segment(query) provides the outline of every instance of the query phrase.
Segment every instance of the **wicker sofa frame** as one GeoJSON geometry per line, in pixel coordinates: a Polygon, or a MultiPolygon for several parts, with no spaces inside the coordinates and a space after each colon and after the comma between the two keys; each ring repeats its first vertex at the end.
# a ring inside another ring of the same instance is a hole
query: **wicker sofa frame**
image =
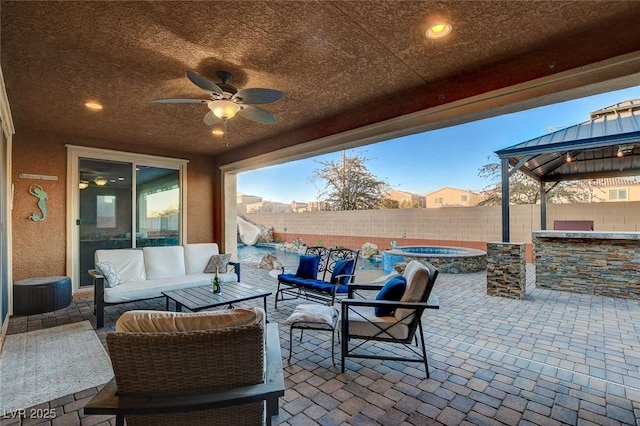
{"type": "Polygon", "coordinates": [[[263,326],[248,326],[229,329],[187,332],[143,333],[111,333],[107,335],[107,343],[116,378],[110,382],[85,405],[84,410],[85,415],[116,415],[116,425],[123,426],[126,416],[127,426],[191,424],[205,425],[250,424],[271,424],[271,416],[279,414],[278,398],[283,396],[285,390],[280,343],[277,324],[266,324],[266,351],[262,349],[263,326]]]}

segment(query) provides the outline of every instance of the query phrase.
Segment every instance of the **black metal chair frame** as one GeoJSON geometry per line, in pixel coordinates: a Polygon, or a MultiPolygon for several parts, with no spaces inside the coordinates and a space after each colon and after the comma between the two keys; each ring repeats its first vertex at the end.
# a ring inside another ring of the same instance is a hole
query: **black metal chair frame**
{"type": "Polygon", "coordinates": [[[278,287],[275,296],[275,308],[277,309],[278,301],[290,300],[298,298],[303,298],[307,300],[318,302],[333,306],[336,296],[338,287],[341,279],[349,276],[349,283],[353,283],[359,255],[359,250],[354,250],[343,248],[329,248],[321,246],[312,246],[306,248],[305,255],[320,255],[320,262],[318,268],[317,275],[322,274],[322,281],[329,282],[336,263],[340,260],[354,259],[354,266],[353,273],[336,276],[334,280],[335,289],[333,294],[317,291],[312,289],[278,281],[278,287]],[[287,295],[292,297],[285,297],[287,295]]]}
{"type": "Polygon", "coordinates": [[[408,362],[419,362],[424,364],[427,380],[429,376],[429,369],[421,318],[425,309],[439,309],[439,304],[436,296],[431,294],[434,285],[439,271],[431,265],[425,265],[430,273],[423,301],[419,302],[401,302],[369,299],[365,299],[362,294],[358,294],[358,290],[381,290],[385,283],[367,283],[349,284],[348,299],[341,299],[341,330],[342,334],[341,355],[341,371],[344,372],[346,358],[374,359],[408,362]],[[352,307],[385,307],[394,309],[403,308],[416,308],[400,320],[389,324],[377,323],[366,320],[379,331],[373,336],[352,334],[349,329],[349,316],[358,315],[358,317],[365,318],[352,307]],[[356,351],[369,341],[377,341],[397,344],[401,344],[415,356],[400,356],[380,355],[358,352],[356,351]],[[407,338],[402,339],[390,337],[387,331],[401,322],[405,322],[409,318],[407,338]],[[349,344],[350,340],[358,340],[359,342],[350,348],[349,344]],[[411,344],[415,340],[415,349],[411,344]],[[356,300],[356,295],[362,298],[356,300]]]}

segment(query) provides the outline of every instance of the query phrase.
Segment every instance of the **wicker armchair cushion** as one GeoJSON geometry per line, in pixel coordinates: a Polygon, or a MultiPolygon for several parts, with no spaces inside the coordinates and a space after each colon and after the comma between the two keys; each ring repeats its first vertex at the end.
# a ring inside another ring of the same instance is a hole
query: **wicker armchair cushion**
{"type": "Polygon", "coordinates": [[[201,331],[259,324],[265,324],[265,312],[260,308],[239,308],[230,310],[207,312],[185,313],[139,310],[130,311],[123,313],[116,323],[116,331],[121,332],[164,332],[187,331],[201,331]]]}

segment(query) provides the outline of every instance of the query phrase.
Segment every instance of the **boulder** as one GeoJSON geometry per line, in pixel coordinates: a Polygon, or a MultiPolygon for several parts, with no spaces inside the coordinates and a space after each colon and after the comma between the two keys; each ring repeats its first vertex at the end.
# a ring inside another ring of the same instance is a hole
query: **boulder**
{"type": "Polygon", "coordinates": [[[282,265],[281,264],[275,255],[269,254],[265,254],[261,260],[258,266],[259,269],[270,269],[268,270],[277,269],[282,269],[282,265]]]}
{"type": "Polygon", "coordinates": [[[370,257],[379,253],[378,246],[372,243],[366,242],[362,245],[360,252],[362,257],[366,258],[370,258],[370,257]]]}

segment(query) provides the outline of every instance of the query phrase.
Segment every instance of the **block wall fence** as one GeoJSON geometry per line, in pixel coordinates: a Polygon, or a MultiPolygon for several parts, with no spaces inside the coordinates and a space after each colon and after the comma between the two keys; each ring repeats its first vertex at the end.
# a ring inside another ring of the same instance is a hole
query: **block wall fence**
{"type": "MultiPolygon", "coordinates": [[[[374,243],[382,250],[390,247],[391,241],[396,241],[398,245],[430,245],[467,247],[486,250],[488,242],[501,240],[501,206],[477,207],[449,207],[426,209],[395,209],[329,212],[279,213],[265,213],[247,214],[247,219],[257,224],[273,227],[274,237],[283,242],[291,242],[299,237],[308,244],[315,245],[321,239],[324,246],[340,245],[351,248],[359,248],[366,242],[374,243]]],[[[605,203],[571,204],[547,204],[547,229],[552,230],[554,220],[593,220],[595,231],[623,231],[640,232],[640,202],[611,202],[605,203]]],[[[510,207],[511,242],[526,242],[527,262],[532,262],[531,252],[532,232],[540,229],[540,205],[514,205],[510,207]]]]}

